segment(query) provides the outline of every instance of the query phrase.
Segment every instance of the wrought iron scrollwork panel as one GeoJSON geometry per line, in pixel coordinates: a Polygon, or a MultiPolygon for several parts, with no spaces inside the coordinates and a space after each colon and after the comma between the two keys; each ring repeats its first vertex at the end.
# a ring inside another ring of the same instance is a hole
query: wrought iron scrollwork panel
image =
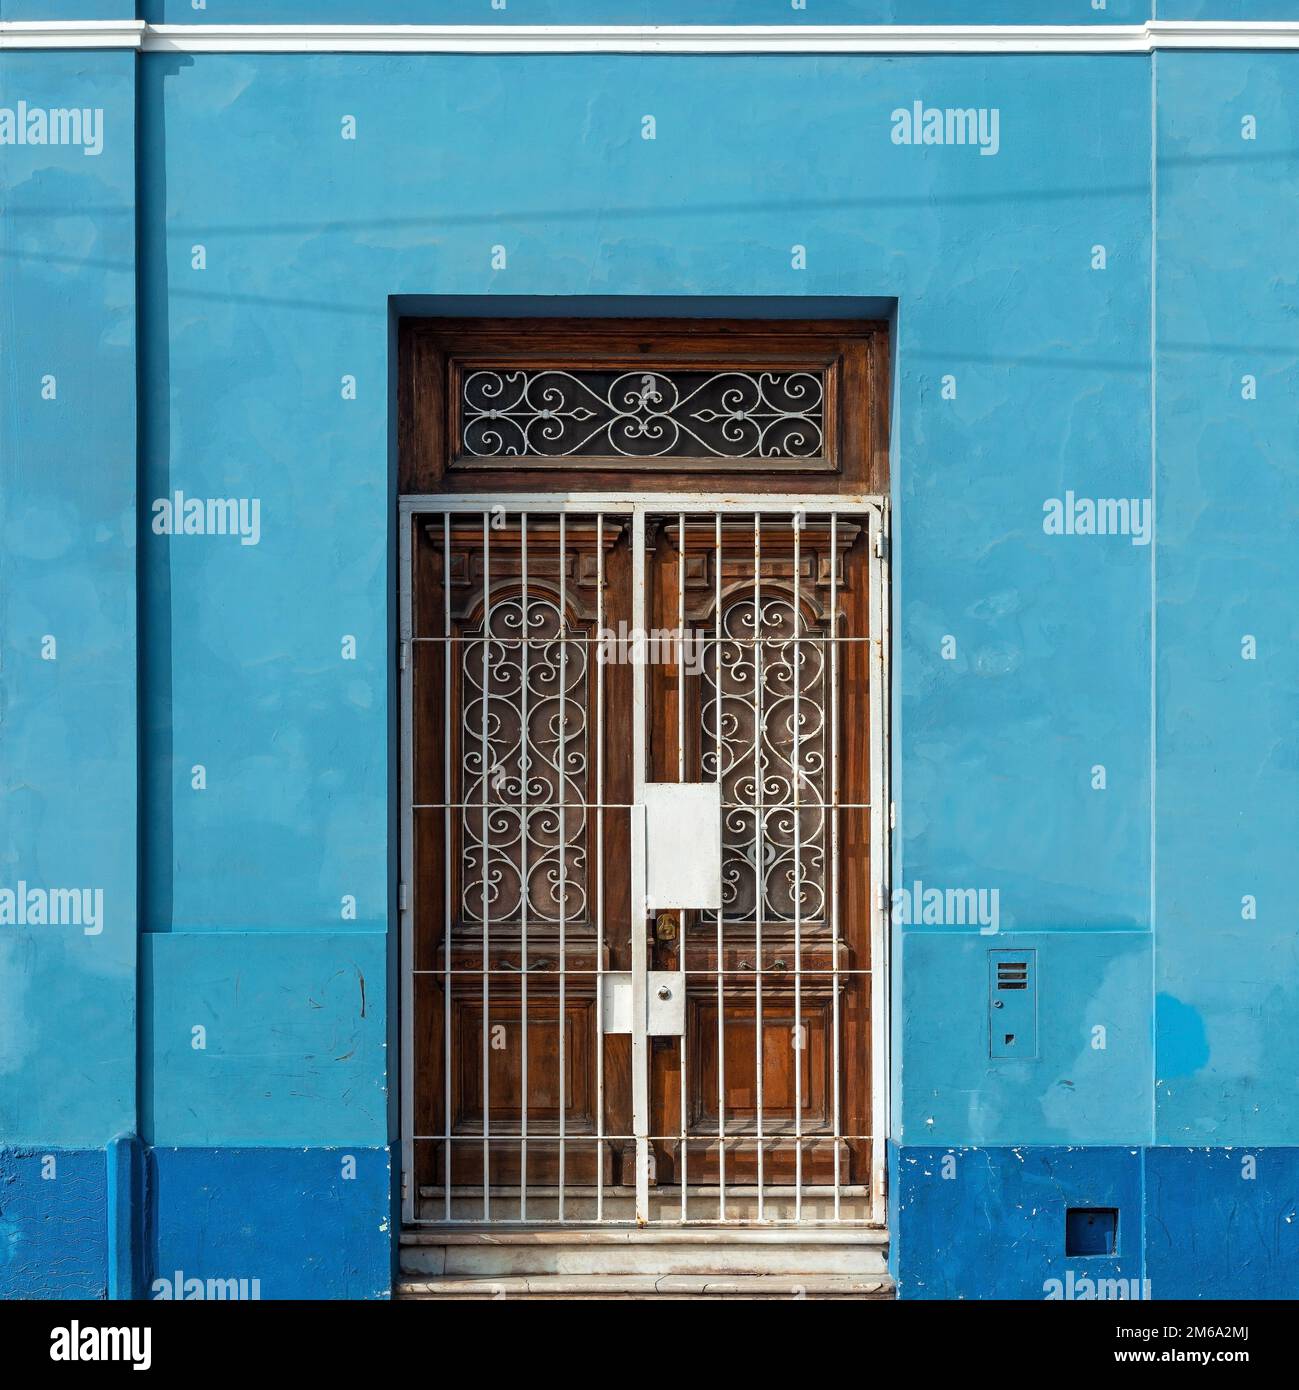
{"type": "Polygon", "coordinates": [[[640,370],[481,368],[466,371],[460,385],[461,447],[463,454],[477,458],[611,456],[624,458],[697,457],[717,459],[820,459],[825,453],[825,383],[821,372],[805,370],[640,370]]]}
{"type": "Polygon", "coordinates": [[[586,919],[587,643],[565,635],[559,608],[551,601],[530,596],[526,607],[521,597],[493,602],[487,623],[466,634],[463,658],[461,732],[463,857],[461,907],[464,921],[504,926],[521,924],[525,910],[529,924],[579,923],[586,919]]]}
{"type": "Polygon", "coordinates": [[[827,905],[826,827],[828,796],[828,676],[824,642],[793,639],[825,637],[826,629],[809,623],[787,597],[764,598],[759,608],[750,596],[723,608],[721,643],[710,640],[705,653],[702,699],[703,776],[722,781],[723,823],[723,906],[726,919],[739,923],[755,922],[759,907],[763,922],[822,921],[827,905]]]}

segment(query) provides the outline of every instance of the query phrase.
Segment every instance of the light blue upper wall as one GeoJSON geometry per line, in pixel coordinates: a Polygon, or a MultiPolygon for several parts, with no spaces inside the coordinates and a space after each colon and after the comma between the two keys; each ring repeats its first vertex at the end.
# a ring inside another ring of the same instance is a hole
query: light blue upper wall
{"type": "Polygon", "coordinates": [[[890,1137],[904,1145],[1140,1144],[1152,1142],[1150,987],[1150,933],[1089,931],[1015,934],[984,938],[967,928],[963,933],[911,932],[906,935],[899,989],[902,1103],[890,1137]],[[1038,982],[1036,1056],[989,1060],[989,950],[1034,949],[1038,982]],[[1103,1028],[1104,1047],[1095,1046],[1097,1027],[1103,1028]]]}
{"type": "MultiPolygon", "coordinates": [[[[1294,574],[1282,531],[1259,520],[1293,516],[1293,349],[1283,257],[1293,192],[1292,57],[1161,56],[1159,545],[1043,534],[1042,503],[1053,496],[1150,496],[1151,61],[1138,57],[744,58],[38,55],[3,60],[50,105],[71,73],[104,105],[133,102],[132,63],[140,62],[141,471],[146,975],[144,1134],[160,1144],[383,1142],[385,956],[392,884],[390,302],[393,295],[580,296],[750,296],[757,314],[808,297],[897,300],[894,443],[896,884],[998,889],[1001,935],[923,925],[898,934],[895,1135],[906,1143],[1293,1142],[1293,929],[1281,914],[1293,876],[1294,574]],[[1012,943],[1038,950],[1042,1053],[1008,1067],[986,1056],[987,949],[1012,943]],[[893,145],[890,112],[913,103],[999,109],[1000,151],[893,145]],[[150,503],[175,492],[259,501],[260,540],[152,534],[150,503]],[[1151,564],[1159,561],[1157,936],[1151,935],[1151,564]],[[1241,160],[1236,104],[1259,112],[1261,137],[1241,160]],[[1261,920],[1242,923],[1238,899],[1256,882],[1261,920]],[[1260,634],[1260,661],[1239,664],[1240,632],[1260,634]],[[1254,369],[1260,398],[1245,405],[1234,382],[1254,369]],[[1152,1059],[1152,993],[1168,994],[1152,1059]]],[[[74,347],[75,371],[121,374],[93,409],[47,416],[6,376],[4,651],[7,852],[98,875],[135,910],[133,472],[87,472],[86,456],[134,450],[132,164],[44,150],[45,164],[78,159],[112,186],[23,184],[7,197],[56,210],[2,301],[35,356],[74,347]],[[95,696],[78,684],[56,730],[30,693],[51,675],[26,646],[50,605],[63,623],[103,622],[95,696]],[[30,555],[33,507],[97,549],[30,555]]],[[[8,935],[6,997],[39,1001],[2,1024],[14,1137],[96,1143],[129,1120],[133,955],[99,956],[102,985],[74,973],[83,942],[8,935]],[[76,1071],[86,1033],[105,1040],[76,1071]]],[[[6,265],[25,222],[6,220],[6,265]]]]}
{"type": "Polygon", "coordinates": [[[65,20],[118,20],[134,18],[138,15],[137,0],[0,0],[0,19],[12,21],[65,20]]]}
{"type": "Polygon", "coordinates": [[[0,19],[123,19],[138,15],[155,23],[458,23],[544,24],[548,23],[797,24],[1133,24],[1153,17],[1163,20],[1288,20],[1299,18],[1299,0],[1101,0],[1101,9],[1095,0],[985,0],[973,16],[968,0],[806,0],[804,8],[795,8],[794,0],[600,0],[577,7],[572,0],[505,0],[504,8],[493,8],[493,0],[442,0],[434,9],[424,0],[315,0],[306,16],[300,0],[205,0],[205,8],[195,9],[193,0],[0,0],[0,19]]]}
{"type": "Polygon", "coordinates": [[[70,145],[0,145],[0,654],[0,890],[85,889],[102,894],[101,930],[87,935],[86,926],[0,924],[0,1143],[97,1144],[133,1123],[135,1099],[136,822],[136,411],[134,57],[128,54],[0,54],[0,107],[85,107],[102,110],[102,149],[97,155],[70,145]]]}
{"type": "Polygon", "coordinates": [[[1299,1109],[1299,854],[1299,467],[1299,255],[1299,55],[1178,55],[1159,56],[1158,429],[1159,450],[1157,867],[1158,1138],[1167,1144],[1294,1143],[1299,1109]],[[1256,139],[1242,140],[1242,119],[1255,117],[1256,139]],[[1256,659],[1243,659],[1246,636],[1256,639],[1256,659]],[[1255,399],[1247,399],[1246,376],[1256,379],[1255,399]],[[1256,918],[1247,917],[1246,896],[1256,900],[1256,918]]]}
{"type": "Polygon", "coordinates": [[[148,378],[147,492],[258,496],[263,534],[257,547],[197,537],[150,544],[150,595],[171,597],[149,628],[157,762],[171,751],[172,854],[150,863],[154,927],[333,926],[342,893],[357,895],[359,923],[378,923],[386,906],[385,749],[386,301],[388,293],[897,295],[903,303],[900,333],[904,777],[916,803],[903,823],[907,871],[932,880],[1000,886],[1004,927],[1144,926],[1148,881],[1146,799],[1148,548],[1042,536],[1042,500],[1065,489],[1147,494],[1148,190],[1148,69],[1140,60],[873,60],[556,58],[436,59],[212,57],[146,65],[148,246],[166,206],[166,299],[158,288],[163,258],[150,258],[147,324],[170,351],[148,378]],[[914,100],[1001,107],[1001,154],[892,145],[889,112],[914,100]],[[819,96],[807,127],[782,121],[811,80],[819,96]],[[759,74],[768,99],[746,124],[732,119],[759,74]],[[1094,763],[1113,767],[1107,795],[1090,791],[1094,763]],[[518,130],[550,132],[519,158],[518,130]],[[358,661],[338,659],[343,634],[358,636],[358,661]],[[1108,246],[1109,270],[1090,270],[1092,244],[1108,246]],[[641,113],[657,116],[657,141],[639,139],[641,113]],[[808,270],[789,268],[793,244],[808,245],[808,270]],[[490,270],[490,247],[505,244],[510,268],[490,270]],[[958,660],[940,660],[939,639],[957,635],[958,660]],[[957,400],[940,401],[940,377],[957,376],[957,400]],[[339,139],[343,116],[357,117],[359,140],[339,139]],[[357,377],[358,400],[340,399],[342,375],[357,377]],[[193,765],[207,768],[207,790],[190,790],[193,765]],[[191,269],[195,245],[206,248],[207,270],[191,269]]]}
{"type": "MultiPolygon", "coordinates": [[[[145,541],[149,765],[146,897],[149,930],[384,930],[389,901],[387,680],[392,661],[389,637],[388,307],[385,294],[360,284],[350,237],[321,225],[359,207],[348,188],[309,190],[318,172],[291,112],[319,101],[313,69],[291,59],[279,82],[261,80],[262,101],[247,99],[262,59],[149,60],[143,74],[142,298],[145,341],[143,469],[146,507],[176,495],[241,499],[257,507],[257,536],[156,535],[151,511],[145,541]],[[357,400],[343,400],[343,375],[357,378],[357,400]],[[202,247],[207,269],[194,270],[195,247],[202,247]],[[354,638],[355,659],[344,659],[344,638],[354,638]]],[[[364,166],[365,156],[340,140],[333,109],[327,118],[341,164],[320,177],[336,181],[364,166]]],[[[382,202],[373,186],[359,206],[375,208],[366,223],[383,222],[382,202]]],[[[379,92],[348,94],[378,103],[379,92]]]]}
{"type": "MultiPolygon", "coordinates": [[[[895,662],[896,885],[998,890],[1000,936],[972,937],[970,925],[902,929],[895,1043],[895,1136],[907,1143],[1146,1142],[1151,1124],[1149,945],[1150,549],[1127,538],[1044,535],[1043,502],[1063,496],[1149,498],[1150,97],[1148,63],[1115,59],[1074,66],[986,64],[978,102],[1001,105],[1003,127],[1021,134],[993,163],[1001,179],[971,167],[973,186],[954,183],[950,166],[921,199],[899,200],[882,230],[906,264],[900,294],[895,662]],[[988,1058],[988,948],[1036,947],[1043,1029],[1037,1061],[1005,1064],[988,1058]],[[941,401],[941,375],[957,377],[956,400],[941,401]],[[1094,246],[1105,247],[1106,270],[1092,270],[1094,246]],[[1096,1026],[1107,1029],[1104,1051],[1091,1047],[1096,1026]]],[[[865,219],[895,191],[886,184],[870,201],[865,219]]]]}
{"type": "MultiPolygon", "coordinates": [[[[206,0],[205,10],[194,10],[192,0],[139,0],[143,17],[153,22],[182,23],[319,23],[560,24],[742,24],[746,25],[1042,23],[1071,24],[1137,23],[1149,17],[1151,0],[1106,0],[1098,10],[1092,0],[981,0],[975,15],[968,0],[807,0],[797,9],[792,0],[580,0],[506,0],[504,8],[495,8],[492,0],[388,0],[312,0],[307,14],[301,0],[206,0]]],[[[92,3],[96,0],[64,0],[68,3],[92,3]]],[[[6,0],[11,6],[33,0],[6,0]]]]}
{"type": "Polygon", "coordinates": [[[1299,19],[1299,0],[1157,0],[1156,11],[1157,17],[1162,20],[1229,21],[1235,20],[1260,21],[1282,21],[1299,19]]]}
{"type": "Polygon", "coordinates": [[[389,738],[391,480],[388,459],[388,306],[383,294],[366,301],[347,290],[347,272],[316,228],[286,232],[274,225],[276,175],[256,174],[281,140],[275,110],[258,112],[241,138],[223,126],[246,81],[238,62],[215,85],[195,83],[189,59],[146,61],[142,75],[141,279],[146,766],[145,914],[149,1013],[145,1032],[142,1131],[151,1142],[173,1145],[383,1143],[387,1140],[387,922],[391,896],[389,738]],[[158,534],[153,503],[177,493],[256,502],[257,528],[245,537],[158,534]],[[314,270],[282,278],[284,249],[314,270]],[[193,162],[197,158],[225,199],[214,205],[193,162]],[[357,377],[358,400],[342,399],[342,375],[357,377]],[[207,270],[192,269],[197,244],[206,250],[207,270]],[[169,93],[187,83],[188,97],[173,106],[169,93]],[[354,641],[355,659],[344,659],[344,638],[354,641]]]}
{"type": "MultiPolygon", "coordinates": [[[[202,56],[145,60],[146,493],[259,497],[262,539],[147,538],[150,761],[149,925],[170,931],[375,929],[384,924],[388,885],[387,558],[388,296],[395,294],[623,295],[888,296],[900,300],[898,422],[901,859],[905,879],[999,888],[1004,929],[1144,929],[1148,924],[1148,552],[1125,541],[1043,537],[1042,501],[1063,491],[1148,494],[1149,68],[1143,60],[476,58],[202,56]],[[890,113],[913,102],[999,108],[1000,152],[893,145],[890,113]],[[1112,770],[1108,791],[1092,792],[1088,775],[1098,761],[1112,770]],[[358,661],[338,659],[342,634],[358,636],[358,661]],[[339,921],[345,893],[357,896],[357,922],[339,921]],[[958,660],[940,660],[939,640],[956,635],[958,660]],[[1107,246],[1108,270],[1091,270],[1092,245],[1107,246]],[[494,244],[507,246],[508,270],[490,270],[494,244]],[[656,115],[657,140],[639,138],[643,114],[656,115]],[[808,247],[808,270],[791,269],[793,245],[808,247]],[[339,138],[345,115],[357,117],[357,141],[339,138]],[[357,400],[340,398],[343,375],[357,377],[357,400]],[[191,790],[191,767],[203,764],[207,789],[191,790]],[[958,379],[955,401],[940,398],[946,374],[958,379]]],[[[907,1065],[926,1113],[929,1090],[966,1094],[987,1075],[986,1047],[958,1053],[943,1044],[943,1019],[970,1006],[958,939],[936,952],[908,1016],[907,1065]]],[[[983,1137],[1086,1137],[1099,1103],[1038,1117],[1077,1049],[1066,1035],[983,1137]]],[[[1148,1048],[1112,1055],[1130,1094],[1149,1093],[1148,1048]]],[[[1107,931],[1085,950],[1100,977],[1131,948],[1107,931]]],[[[1072,969],[1065,954],[1049,976],[1063,990],[1072,969]]],[[[1148,993],[1127,1005],[1148,1018],[1148,993]]]]}
{"type": "Polygon", "coordinates": [[[247,933],[163,933],[147,935],[144,983],[149,1001],[141,1130],[152,1143],[196,1147],[231,1145],[305,1147],[331,1143],[383,1146],[388,1139],[386,969],[385,937],[376,933],[247,933]]]}

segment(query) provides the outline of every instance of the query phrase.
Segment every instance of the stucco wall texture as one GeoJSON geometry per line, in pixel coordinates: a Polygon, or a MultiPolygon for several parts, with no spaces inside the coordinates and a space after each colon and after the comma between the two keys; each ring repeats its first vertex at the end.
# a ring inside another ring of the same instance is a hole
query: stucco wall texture
{"type": "MultiPolygon", "coordinates": [[[[140,1136],[149,1232],[142,1270],[259,1275],[264,1296],[387,1297],[393,1250],[395,811],[394,323],[404,306],[576,314],[595,297],[635,297],[649,315],[715,297],[754,317],[883,305],[893,320],[893,884],[998,890],[997,936],[952,923],[897,925],[893,947],[891,1240],[902,1297],[1038,1297],[1063,1260],[1066,1207],[1119,1206],[1121,1270],[1151,1280],[1154,1296],[1299,1296],[1299,856],[1299,412],[1299,52],[914,57],[281,55],[0,52],[0,107],[98,109],[102,146],[0,143],[0,891],[0,1175],[0,1293],[103,1295],[110,1287],[105,1146],[118,1134],[140,1136]],[[988,949],[1036,949],[1039,1036],[1031,1061],[988,1056],[988,949]],[[154,501],[176,495],[256,499],[257,537],[157,534],[154,501]],[[995,110],[996,146],[900,143],[896,111],[995,110]],[[23,890],[85,890],[83,919],[54,926],[17,910],[23,890]],[[1118,498],[1131,525],[1098,535],[1050,519],[1118,498]],[[278,1220],[237,1219],[250,1193],[278,1220]]],[[[596,17],[557,0],[505,15],[521,22],[791,22],[786,4],[604,4],[596,17]]],[[[1150,17],[1146,4],[1022,3],[985,6],[979,22],[1131,23],[1150,17]]],[[[140,17],[173,23],[302,21],[299,4],[152,0],[140,17]]],[[[822,3],[797,22],[954,22],[964,5],[822,3]]],[[[412,22],[421,5],[315,0],[313,20],[412,22]]],[[[6,1],[0,18],[123,18],[127,5],[6,1]]],[[[1299,4],[1224,4],[1211,18],[1299,19],[1299,4]]],[[[483,5],[462,0],[438,21],[483,23],[483,5]]],[[[1205,18],[1211,7],[1184,0],[1159,18],[1205,18]]]]}

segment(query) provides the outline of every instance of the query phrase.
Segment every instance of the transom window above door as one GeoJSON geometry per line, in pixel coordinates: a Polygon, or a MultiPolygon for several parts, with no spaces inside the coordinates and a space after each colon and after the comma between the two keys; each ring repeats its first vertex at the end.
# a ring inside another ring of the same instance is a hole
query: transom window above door
{"type": "Polygon", "coordinates": [[[827,454],[826,403],[832,367],[694,370],[649,368],[648,363],[629,369],[539,367],[460,363],[453,381],[459,418],[457,458],[515,466],[524,458],[536,465],[600,455],[613,462],[664,459],[713,467],[755,459],[772,463],[834,466],[827,454]]]}
{"type": "Polygon", "coordinates": [[[402,385],[403,491],[420,493],[499,486],[545,486],[557,471],[581,469],[593,485],[667,487],[684,473],[703,486],[711,476],[724,488],[763,490],[798,479],[811,491],[882,491],[885,474],[886,339],[882,325],[832,321],[606,320],[436,320],[403,320],[402,385]]]}

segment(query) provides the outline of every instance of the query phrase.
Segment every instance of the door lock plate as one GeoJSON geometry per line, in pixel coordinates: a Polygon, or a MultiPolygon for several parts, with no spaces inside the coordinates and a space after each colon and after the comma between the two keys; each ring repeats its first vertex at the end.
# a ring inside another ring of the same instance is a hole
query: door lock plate
{"type": "MultiPolygon", "coordinates": [[[[647,976],[647,996],[641,1004],[645,1011],[647,1037],[683,1036],[685,1031],[685,977],[682,971],[648,971],[647,976]]],[[[633,1011],[636,1006],[631,972],[604,972],[602,979],[603,1003],[602,1031],[606,1034],[627,1034],[633,1032],[633,1011]]]]}
{"type": "Polygon", "coordinates": [[[647,976],[647,1035],[652,1036],[683,1036],[685,1032],[685,975],[683,971],[648,971],[647,976]]]}

